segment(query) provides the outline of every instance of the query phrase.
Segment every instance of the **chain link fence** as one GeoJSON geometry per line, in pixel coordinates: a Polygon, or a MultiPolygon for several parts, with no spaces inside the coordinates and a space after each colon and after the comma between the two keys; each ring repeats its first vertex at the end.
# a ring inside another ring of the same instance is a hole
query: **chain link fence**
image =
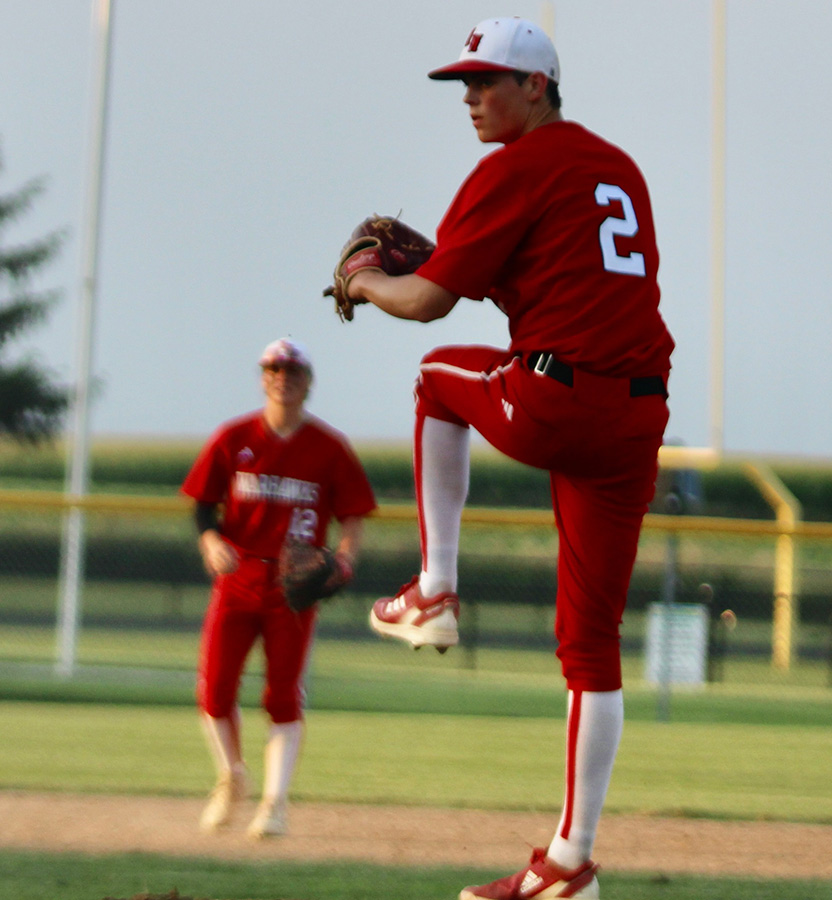
{"type": "MultiPolygon", "coordinates": [[[[771,693],[789,687],[832,688],[832,540],[824,536],[798,539],[786,665],[775,655],[776,533],[744,533],[736,523],[731,533],[697,529],[695,518],[680,532],[678,516],[650,515],[644,531],[622,630],[625,681],[646,688],[676,685],[706,689],[713,684],[746,684],[771,693]]],[[[83,513],[85,542],[77,637],[70,669],[72,676],[88,680],[90,696],[115,681],[144,678],[185,685],[192,681],[201,622],[210,587],[197,551],[193,525],[185,506],[177,502],[91,497],[83,513]]],[[[550,659],[546,674],[555,673],[553,631],[557,537],[548,512],[467,511],[460,554],[461,647],[441,658],[424,650],[418,664],[482,673],[524,671],[525,660],[550,659]]],[[[55,677],[61,663],[61,545],[66,512],[57,504],[8,500],[0,503],[0,684],[55,677]]],[[[365,546],[353,585],[342,596],[322,606],[312,673],[343,669],[347,658],[356,658],[367,680],[403,664],[406,648],[377,640],[366,618],[374,598],[390,594],[419,570],[418,533],[412,507],[386,507],[368,522],[365,546]]]]}

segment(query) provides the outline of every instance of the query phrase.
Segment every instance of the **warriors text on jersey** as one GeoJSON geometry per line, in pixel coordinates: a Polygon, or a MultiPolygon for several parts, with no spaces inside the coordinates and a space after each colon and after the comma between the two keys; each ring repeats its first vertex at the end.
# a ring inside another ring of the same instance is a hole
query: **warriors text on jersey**
{"type": "Polygon", "coordinates": [[[266,424],[260,411],[240,417],[220,427],[200,454],[183,484],[182,491],[199,502],[224,504],[221,529],[224,538],[245,553],[265,558],[275,558],[287,533],[319,545],[325,543],[327,526],[332,517],[364,516],[375,507],[372,491],[361,466],[343,435],[319,419],[310,416],[296,432],[284,439],[275,434],[266,424]]]}

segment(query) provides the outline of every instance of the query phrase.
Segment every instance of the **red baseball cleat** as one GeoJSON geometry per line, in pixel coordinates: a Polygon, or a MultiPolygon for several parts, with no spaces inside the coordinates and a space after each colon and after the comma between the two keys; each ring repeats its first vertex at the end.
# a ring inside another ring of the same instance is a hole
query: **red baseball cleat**
{"type": "Polygon", "coordinates": [[[599,886],[595,876],[599,865],[589,861],[575,869],[567,870],[558,866],[547,858],[545,848],[535,848],[529,865],[521,871],[483,886],[470,886],[463,889],[458,900],[552,900],[556,898],[575,898],[579,900],[597,900],[599,896],[599,886]]]}
{"type": "Polygon", "coordinates": [[[373,630],[384,637],[392,637],[409,642],[416,649],[425,645],[435,646],[441,653],[458,643],[458,630],[459,602],[457,594],[452,592],[441,592],[430,597],[424,597],[420,591],[417,575],[410,583],[404,586],[395,597],[379,599],[373,606],[370,615],[370,623],[373,630]]]}

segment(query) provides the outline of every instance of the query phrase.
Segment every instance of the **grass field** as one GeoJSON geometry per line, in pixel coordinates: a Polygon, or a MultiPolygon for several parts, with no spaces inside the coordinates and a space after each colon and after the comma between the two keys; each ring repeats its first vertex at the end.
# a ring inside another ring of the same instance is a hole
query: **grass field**
{"type": "MultiPolygon", "coordinates": [[[[401,714],[313,710],[309,715],[305,750],[293,788],[294,801],[448,806],[545,812],[558,810],[564,723],[562,717],[401,714]],[[378,766],[378,759],[396,760],[396,767],[378,766]],[[540,784],[552,784],[552,793],[541,795],[540,784]]],[[[811,724],[795,727],[777,709],[769,721],[742,725],[721,721],[660,723],[629,717],[607,806],[608,814],[632,812],[690,817],[832,823],[832,782],[828,777],[829,744],[828,701],[803,710],[811,724]]],[[[0,900],[98,900],[177,890],[183,895],[226,900],[293,898],[300,900],[451,900],[464,883],[488,881],[506,872],[466,868],[406,869],[350,863],[228,862],[138,854],[86,857],[74,854],[0,852],[0,900]]],[[[210,766],[194,710],[183,706],[21,702],[0,702],[0,789],[187,796],[202,796],[211,784],[210,766]]],[[[642,900],[702,898],[741,900],[820,900],[832,896],[832,882],[674,876],[604,872],[604,898],[642,900]]],[[[242,721],[253,779],[260,779],[260,748],[266,724],[257,710],[245,709],[242,721]]]]}
{"type": "MultiPolygon", "coordinates": [[[[469,716],[323,711],[309,713],[306,748],[292,789],[297,800],[447,806],[493,809],[560,809],[559,793],[540,794],[540,780],[558,786],[563,766],[563,719],[485,715],[469,716]],[[378,759],[397,759],[396,767],[377,766],[378,759]]],[[[641,721],[630,719],[626,727],[607,804],[608,811],[717,818],[764,819],[832,823],[832,782],[827,775],[832,743],[828,727],[819,723],[803,726],[641,721]]],[[[200,796],[210,787],[211,771],[194,710],[182,707],[97,704],[4,702],[0,706],[5,741],[0,746],[0,788],[200,796]]],[[[258,710],[245,710],[244,725],[253,777],[257,782],[265,724],[258,710]]]]}

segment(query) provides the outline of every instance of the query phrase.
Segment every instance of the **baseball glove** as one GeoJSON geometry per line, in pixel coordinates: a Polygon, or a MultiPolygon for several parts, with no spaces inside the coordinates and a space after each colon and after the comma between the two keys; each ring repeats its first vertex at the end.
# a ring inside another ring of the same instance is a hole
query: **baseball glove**
{"type": "Polygon", "coordinates": [[[361,298],[351,299],[348,294],[348,286],[351,279],[360,269],[373,268],[394,276],[411,274],[430,258],[436,246],[429,239],[396,218],[373,215],[367,218],[354,229],[343,249],[334,272],[334,284],[324,290],[323,295],[334,297],[336,311],[342,321],[352,321],[354,313],[354,305],[368,302],[361,298]]]}
{"type": "Polygon", "coordinates": [[[352,569],[346,560],[325,547],[319,547],[304,541],[289,538],[284,542],[279,559],[279,580],[288,606],[295,612],[299,612],[312,606],[318,601],[332,596],[352,579],[352,569]]]}

